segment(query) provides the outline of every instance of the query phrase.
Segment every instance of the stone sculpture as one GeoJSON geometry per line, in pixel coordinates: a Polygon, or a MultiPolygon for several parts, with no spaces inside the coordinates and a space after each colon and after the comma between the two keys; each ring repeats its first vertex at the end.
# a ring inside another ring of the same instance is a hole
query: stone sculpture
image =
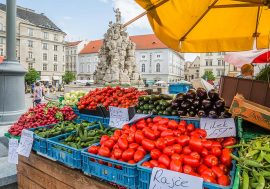
{"type": "Polygon", "coordinates": [[[94,76],[95,83],[100,84],[123,84],[134,85],[144,83],[140,79],[140,74],[138,71],[135,59],[135,54],[136,44],[130,40],[127,32],[125,27],[121,23],[121,13],[118,8],[114,10],[116,19],[116,23],[109,22],[109,28],[104,36],[103,44],[98,54],[99,60],[94,76]]]}

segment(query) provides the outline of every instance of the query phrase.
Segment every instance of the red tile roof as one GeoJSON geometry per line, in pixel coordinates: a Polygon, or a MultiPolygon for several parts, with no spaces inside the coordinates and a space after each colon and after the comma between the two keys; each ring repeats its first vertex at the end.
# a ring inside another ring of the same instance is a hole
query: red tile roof
{"type": "Polygon", "coordinates": [[[74,42],[67,42],[67,46],[75,46],[79,44],[79,43],[83,41],[76,41],[74,42]]]}
{"type": "MultiPolygon", "coordinates": [[[[136,44],[136,49],[139,50],[158,49],[160,49],[169,48],[164,44],[153,34],[148,34],[150,35],[142,35],[134,36],[130,36],[131,41],[135,42],[136,44]]],[[[98,52],[103,44],[103,40],[96,40],[94,41],[90,41],[84,48],[80,53],[81,54],[99,53],[98,52]]]]}

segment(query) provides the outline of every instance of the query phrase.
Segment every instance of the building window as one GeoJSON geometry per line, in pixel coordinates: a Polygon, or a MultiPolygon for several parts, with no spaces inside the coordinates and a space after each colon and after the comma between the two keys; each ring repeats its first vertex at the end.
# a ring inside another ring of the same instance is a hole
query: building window
{"type": "Polygon", "coordinates": [[[43,64],[43,71],[47,71],[47,64],[43,64]]]}
{"type": "Polygon", "coordinates": [[[58,41],[58,35],[56,34],[54,34],[54,41],[58,41]]]}
{"type": "Polygon", "coordinates": [[[48,58],[47,53],[43,53],[43,61],[47,61],[48,58]]]}
{"type": "Polygon", "coordinates": [[[219,59],[218,62],[218,66],[221,66],[222,64],[222,60],[219,59]]]}
{"type": "Polygon", "coordinates": [[[33,63],[28,63],[28,70],[33,68],[33,63]]]}
{"type": "Polygon", "coordinates": [[[160,72],[160,64],[158,62],[156,65],[156,72],[160,72]]]}
{"type": "Polygon", "coordinates": [[[54,51],[57,51],[58,47],[57,45],[54,45],[54,51]]]}
{"type": "Polygon", "coordinates": [[[206,59],[206,66],[212,66],[212,59],[206,59]]]}
{"type": "Polygon", "coordinates": [[[161,57],[160,54],[156,54],[158,55],[155,57],[160,58],[161,57]]]}
{"type": "Polygon", "coordinates": [[[30,51],[28,53],[28,58],[32,59],[33,57],[33,53],[34,52],[30,51]]]}
{"type": "Polygon", "coordinates": [[[225,64],[225,61],[223,59],[222,61],[222,66],[226,65],[225,64]]]}
{"type": "Polygon", "coordinates": [[[142,54],[141,59],[146,59],[146,57],[147,56],[143,55],[142,54]]]}
{"type": "Polygon", "coordinates": [[[63,63],[65,60],[65,56],[63,56],[63,63]]]}
{"type": "Polygon", "coordinates": [[[54,62],[57,62],[57,55],[54,55],[54,62]]]}
{"type": "Polygon", "coordinates": [[[33,41],[29,40],[28,41],[28,47],[31,47],[32,49],[33,45],[33,41]]]}
{"type": "Polygon", "coordinates": [[[4,52],[2,48],[0,50],[0,56],[4,56],[4,52]]]}
{"type": "Polygon", "coordinates": [[[234,71],[237,71],[237,67],[234,66],[233,69],[234,67],[234,71]]]}
{"type": "Polygon", "coordinates": [[[44,39],[48,39],[48,32],[43,32],[43,37],[44,39]]]}
{"type": "Polygon", "coordinates": [[[143,73],[144,71],[145,73],[145,64],[142,64],[142,69],[141,67],[143,73]]]}
{"type": "Polygon", "coordinates": [[[191,79],[194,79],[194,75],[191,75],[191,79]]]}
{"type": "Polygon", "coordinates": [[[212,56],[212,53],[206,53],[207,56],[212,56]]]}
{"type": "Polygon", "coordinates": [[[47,50],[48,48],[48,44],[46,43],[44,43],[42,44],[43,50],[47,50]]]}
{"type": "Polygon", "coordinates": [[[62,70],[64,73],[65,69],[65,65],[62,66],[62,70]]]}
{"type": "Polygon", "coordinates": [[[33,29],[32,28],[28,28],[28,36],[33,36],[33,29]]]}
{"type": "Polygon", "coordinates": [[[16,42],[16,46],[19,46],[20,44],[20,40],[17,39],[16,42]]]}
{"type": "Polygon", "coordinates": [[[4,37],[0,37],[0,44],[4,44],[4,37]]]}
{"type": "Polygon", "coordinates": [[[54,71],[57,71],[57,65],[54,65],[54,71]]]}

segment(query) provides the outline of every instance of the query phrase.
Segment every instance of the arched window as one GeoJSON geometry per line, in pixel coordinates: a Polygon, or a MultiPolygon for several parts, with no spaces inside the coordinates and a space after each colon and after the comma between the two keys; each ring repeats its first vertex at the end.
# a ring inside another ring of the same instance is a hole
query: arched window
{"type": "Polygon", "coordinates": [[[145,64],[142,64],[142,66],[141,71],[144,72],[145,72],[145,64]]]}
{"type": "Polygon", "coordinates": [[[160,63],[157,63],[156,66],[156,72],[160,72],[160,63]]]}

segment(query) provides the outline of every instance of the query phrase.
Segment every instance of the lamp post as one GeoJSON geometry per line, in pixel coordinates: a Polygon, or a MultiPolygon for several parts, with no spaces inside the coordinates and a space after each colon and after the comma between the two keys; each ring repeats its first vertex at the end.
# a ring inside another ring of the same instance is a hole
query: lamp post
{"type": "Polygon", "coordinates": [[[6,40],[7,58],[0,66],[0,126],[7,126],[17,121],[19,117],[25,110],[25,93],[24,76],[26,71],[21,64],[17,61],[16,54],[16,15],[17,9],[16,4],[16,0],[7,0],[6,3],[7,4],[6,9],[6,26],[7,24],[6,40]]]}

